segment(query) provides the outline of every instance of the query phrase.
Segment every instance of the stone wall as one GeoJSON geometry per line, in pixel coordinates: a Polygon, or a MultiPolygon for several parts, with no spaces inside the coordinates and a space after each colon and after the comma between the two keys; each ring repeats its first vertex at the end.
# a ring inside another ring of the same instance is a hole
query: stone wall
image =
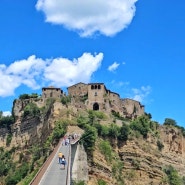
{"type": "Polygon", "coordinates": [[[68,95],[73,96],[71,97],[76,96],[82,96],[87,95],[88,90],[86,89],[88,89],[88,85],[83,83],[78,83],[74,85],[69,87],[68,88],[68,95]]]}
{"type": "Polygon", "coordinates": [[[72,152],[71,156],[73,157],[71,162],[72,166],[72,181],[78,182],[82,181],[87,182],[88,180],[88,170],[87,155],[84,149],[83,145],[75,144],[76,145],[71,145],[72,149],[71,152],[72,152]]]}
{"type": "Polygon", "coordinates": [[[131,99],[125,98],[126,99],[121,99],[119,94],[111,91],[107,89],[104,83],[91,83],[87,84],[81,83],[79,83],[72,86],[68,87],[68,94],[72,96],[73,97],[80,97],[86,95],[88,95],[87,99],[85,102],[86,108],[92,110],[96,110],[105,111],[111,113],[112,111],[117,112],[122,116],[124,116],[132,119],[133,118],[144,114],[144,106],[141,105],[140,102],[131,99]]]}
{"type": "Polygon", "coordinates": [[[48,98],[61,98],[63,94],[63,92],[60,88],[56,88],[51,86],[52,87],[46,87],[42,88],[42,98],[45,98],[43,99],[48,98]]]}
{"type": "Polygon", "coordinates": [[[140,116],[144,114],[144,106],[140,104],[140,102],[130,99],[126,98],[124,99],[122,99],[122,106],[125,112],[126,116],[132,116],[130,117],[136,116],[140,116]]]}
{"type": "Polygon", "coordinates": [[[107,91],[104,85],[105,84],[99,83],[90,83],[92,84],[88,84],[88,105],[87,107],[92,110],[101,110],[103,109],[104,99],[105,94],[106,96],[107,91]],[[98,107],[98,109],[95,108],[96,104],[98,107]]]}

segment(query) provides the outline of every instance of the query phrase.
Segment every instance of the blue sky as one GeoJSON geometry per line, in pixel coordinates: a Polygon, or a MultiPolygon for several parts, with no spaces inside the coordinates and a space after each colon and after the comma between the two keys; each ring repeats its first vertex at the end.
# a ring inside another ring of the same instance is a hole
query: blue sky
{"type": "Polygon", "coordinates": [[[92,82],[100,82],[105,83],[106,87],[112,91],[119,93],[122,98],[131,98],[140,101],[145,107],[145,112],[151,113],[153,120],[163,123],[165,118],[171,118],[175,120],[178,125],[185,127],[185,88],[184,84],[185,80],[185,2],[182,0],[175,1],[143,0],[100,0],[92,0],[88,1],[82,0],[75,1],[69,0],[34,0],[30,1],[14,0],[0,0],[0,7],[0,109],[5,115],[11,110],[14,99],[18,98],[20,94],[29,93],[27,94],[36,93],[41,94],[41,88],[51,85],[65,89],[69,86],[79,82],[89,83],[92,82]]]}

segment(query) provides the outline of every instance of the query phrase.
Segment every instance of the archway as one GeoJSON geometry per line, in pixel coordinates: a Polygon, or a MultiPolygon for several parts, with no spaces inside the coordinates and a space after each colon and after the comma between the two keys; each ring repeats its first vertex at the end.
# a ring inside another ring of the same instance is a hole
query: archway
{"type": "Polygon", "coordinates": [[[99,110],[99,104],[98,103],[94,103],[93,106],[93,110],[99,110]]]}

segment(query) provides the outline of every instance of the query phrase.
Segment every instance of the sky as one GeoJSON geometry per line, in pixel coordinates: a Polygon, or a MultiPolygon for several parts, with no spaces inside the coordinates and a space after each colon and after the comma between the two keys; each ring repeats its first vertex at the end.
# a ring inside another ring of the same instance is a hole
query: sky
{"type": "Polygon", "coordinates": [[[180,0],[176,1],[158,0],[82,0],[75,1],[71,0],[33,0],[29,1],[15,0],[0,0],[0,7],[0,111],[3,111],[4,115],[9,115],[13,105],[13,101],[23,94],[41,93],[42,87],[54,86],[62,89],[67,92],[66,88],[79,82],[88,83],[104,83],[107,89],[119,94],[121,98],[130,98],[141,102],[145,107],[145,112],[152,114],[152,120],[156,121],[162,124],[166,118],[174,119],[178,125],[185,127],[185,26],[185,0],[180,0]]]}

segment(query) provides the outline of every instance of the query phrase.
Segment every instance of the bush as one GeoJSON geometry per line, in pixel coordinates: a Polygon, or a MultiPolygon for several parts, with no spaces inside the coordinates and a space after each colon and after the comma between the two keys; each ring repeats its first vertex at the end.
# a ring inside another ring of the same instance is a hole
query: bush
{"type": "Polygon", "coordinates": [[[158,140],[157,143],[157,145],[160,152],[164,147],[163,143],[162,142],[158,140]]]}
{"type": "Polygon", "coordinates": [[[113,161],[112,160],[112,148],[109,142],[108,141],[104,141],[104,140],[100,142],[99,145],[100,152],[104,155],[106,160],[109,162],[113,161]]]}
{"type": "Polygon", "coordinates": [[[119,134],[119,128],[116,124],[112,123],[109,128],[109,136],[113,138],[117,138],[119,134]]]}
{"type": "Polygon", "coordinates": [[[12,138],[12,134],[8,134],[6,138],[6,146],[9,146],[11,142],[12,138]]]}
{"type": "Polygon", "coordinates": [[[55,124],[55,125],[52,135],[52,140],[54,141],[55,140],[59,140],[63,135],[64,137],[64,133],[65,134],[67,130],[66,131],[67,127],[67,124],[68,126],[67,121],[57,121],[55,124]]]}
{"type": "Polygon", "coordinates": [[[107,185],[107,184],[104,180],[100,179],[98,179],[98,185],[107,185]]]}
{"type": "Polygon", "coordinates": [[[2,116],[0,119],[0,128],[8,128],[10,131],[10,124],[11,126],[14,122],[14,120],[13,116],[2,116]]]}
{"type": "Polygon", "coordinates": [[[85,131],[80,140],[80,143],[83,144],[84,147],[86,151],[90,154],[92,154],[92,152],[94,149],[95,142],[97,137],[97,132],[96,128],[93,127],[89,125],[87,125],[85,129],[85,131]]]}
{"type": "Polygon", "coordinates": [[[40,114],[40,110],[37,106],[37,105],[33,103],[29,103],[29,105],[28,103],[24,109],[24,112],[23,117],[30,116],[38,116],[40,114]]]}
{"type": "Polygon", "coordinates": [[[164,122],[164,125],[169,125],[176,126],[177,125],[176,121],[170,118],[166,118],[164,122]]]}
{"type": "Polygon", "coordinates": [[[148,131],[149,133],[150,127],[150,122],[151,122],[148,118],[147,116],[141,116],[131,122],[130,127],[132,129],[136,131],[139,131],[143,136],[145,139],[147,136],[148,131]]]}
{"type": "Polygon", "coordinates": [[[129,125],[123,124],[121,128],[120,127],[120,132],[118,138],[123,141],[127,141],[130,131],[130,129],[129,125]]]}
{"type": "Polygon", "coordinates": [[[173,166],[170,165],[168,166],[164,169],[164,171],[166,174],[168,178],[168,181],[170,185],[182,185],[182,182],[180,176],[179,176],[177,171],[175,170],[173,166]]]}
{"type": "Polygon", "coordinates": [[[77,182],[73,182],[74,185],[85,185],[85,182],[84,181],[81,181],[77,182]]]}
{"type": "Polygon", "coordinates": [[[61,98],[61,103],[65,105],[70,102],[71,102],[71,96],[65,96],[61,98]]]}
{"type": "Polygon", "coordinates": [[[23,179],[27,174],[29,170],[29,167],[27,163],[23,163],[21,167],[12,172],[12,174],[9,174],[6,179],[6,185],[14,185],[21,181],[21,179],[23,179]]]}

